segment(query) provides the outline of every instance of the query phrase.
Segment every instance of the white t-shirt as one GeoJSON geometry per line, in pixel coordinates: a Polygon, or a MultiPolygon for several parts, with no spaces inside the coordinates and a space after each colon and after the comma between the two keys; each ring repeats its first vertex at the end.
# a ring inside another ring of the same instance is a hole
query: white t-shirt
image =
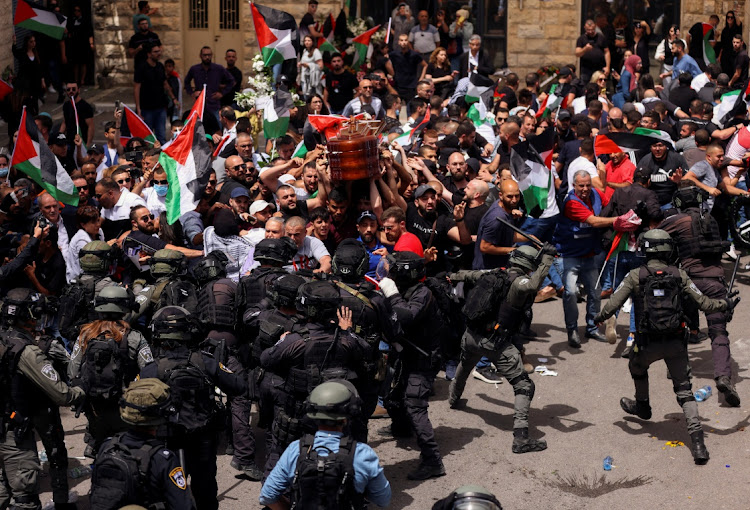
{"type": "Polygon", "coordinates": [[[300,269],[314,269],[323,256],[330,256],[330,254],[321,240],[311,236],[305,236],[302,246],[292,260],[292,266],[287,266],[292,272],[300,269]]]}
{"type": "Polygon", "coordinates": [[[142,206],[146,206],[146,202],[139,196],[125,189],[121,189],[121,195],[117,203],[110,209],[102,208],[102,218],[112,221],[117,221],[125,219],[129,219],[131,208],[137,205],[142,206]]]}
{"type": "Polygon", "coordinates": [[[568,173],[567,173],[569,189],[573,189],[574,177],[575,173],[581,170],[586,170],[591,175],[592,179],[598,177],[598,172],[595,165],[583,156],[580,156],[572,161],[568,168],[568,173]]]}
{"type": "Polygon", "coordinates": [[[149,188],[145,188],[142,193],[146,203],[146,206],[149,210],[155,217],[158,217],[162,212],[166,211],[166,195],[163,197],[159,197],[155,191],[153,187],[149,188]]]}
{"type": "Polygon", "coordinates": [[[88,243],[95,240],[104,240],[104,235],[102,230],[100,229],[96,239],[92,239],[90,235],[83,229],[79,229],[70,241],[67,251],[68,252],[67,263],[68,261],[66,278],[69,283],[81,274],[79,255],[80,250],[88,243]]]}

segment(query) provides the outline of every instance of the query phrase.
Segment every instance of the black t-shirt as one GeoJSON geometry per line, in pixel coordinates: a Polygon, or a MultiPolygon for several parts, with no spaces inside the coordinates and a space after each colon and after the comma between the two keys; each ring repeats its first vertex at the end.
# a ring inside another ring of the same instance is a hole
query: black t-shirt
{"type": "Polygon", "coordinates": [[[420,64],[423,60],[422,56],[418,53],[412,50],[407,51],[405,54],[399,50],[391,53],[390,58],[395,73],[394,80],[398,89],[415,89],[417,84],[421,70],[420,64]]]}
{"type": "Polygon", "coordinates": [[[518,106],[516,93],[511,87],[505,86],[498,90],[497,93],[501,95],[500,102],[504,101],[508,106],[509,111],[517,106],[518,106]]]}
{"type": "MultiPolygon", "coordinates": [[[[76,103],[76,109],[78,116],[78,124],[80,125],[81,133],[84,143],[86,143],[88,134],[88,126],[86,120],[94,117],[94,112],[92,106],[82,99],[76,103]]],[[[70,101],[66,100],[63,105],[63,114],[66,126],[66,134],[69,144],[73,144],[76,133],[76,128],[77,124],[73,108],[70,101]]]]}
{"type": "MultiPolygon", "coordinates": [[[[138,32],[131,37],[129,43],[129,48],[135,49],[142,44],[146,45],[147,44],[161,46],[161,42],[158,36],[153,32],[150,31],[145,34],[138,32]]],[[[138,69],[141,64],[145,62],[147,55],[144,50],[139,50],[134,56],[134,69],[138,69]]]]}
{"type": "Polygon", "coordinates": [[[746,50],[742,50],[736,55],[734,62],[734,66],[735,70],[740,69],[740,75],[738,81],[735,82],[741,86],[748,78],[748,67],[750,64],[750,59],[746,50]]]}
{"type": "Polygon", "coordinates": [[[313,15],[307,12],[302,18],[300,22],[299,27],[300,43],[305,35],[309,34],[309,25],[315,25],[315,21],[313,15]]]}
{"type": "MultiPolygon", "coordinates": [[[[432,64],[428,64],[425,74],[431,76],[433,80],[437,78],[442,78],[451,74],[451,70],[449,67],[447,70],[439,67],[432,64]]],[[[443,82],[435,83],[435,95],[441,95],[442,92],[450,87],[452,83],[451,81],[447,81],[443,82]]]]}
{"type": "Polygon", "coordinates": [[[355,75],[345,70],[342,74],[336,74],[330,71],[326,75],[326,88],[328,92],[328,101],[333,111],[341,112],[349,101],[354,97],[354,89],[359,86],[355,75]]]}
{"type": "MultiPolygon", "coordinates": [[[[489,205],[485,203],[476,207],[466,209],[465,214],[464,221],[468,230],[471,235],[476,235],[482,218],[489,209],[489,205]]],[[[473,242],[468,245],[462,246],[461,269],[472,269],[472,266],[474,257],[475,243],[473,242]]]]}
{"type": "Polygon", "coordinates": [[[591,71],[601,69],[606,65],[604,51],[607,47],[606,41],[603,35],[596,33],[593,37],[583,34],[577,39],[576,46],[578,48],[584,48],[587,44],[591,44],[592,49],[584,53],[580,59],[581,61],[581,67],[591,71]]]}
{"type": "Polygon", "coordinates": [[[687,163],[682,155],[671,150],[667,152],[666,159],[660,162],[654,160],[653,154],[648,154],[639,161],[637,167],[638,170],[643,170],[651,176],[651,182],[650,189],[656,192],[661,207],[671,202],[672,196],[679,186],[670,179],[676,169],[681,168],[684,175],[688,170],[687,163]]]}
{"type": "Polygon", "coordinates": [[[140,107],[145,110],[154,110],[164,108],[166,104],[164,84],[166,80],[166,74],[164,66],[159,61],[153,67],[146,61],[135,71],[134,82],[141,84],[140,91],[140,107]]]}
{"type": "Polygon", "coordinates": [[[235,84],[233,88],[228,91],[221,99],[221,106],[229,105],[233,104],[235,95],[240,90],[243,85],[242,78],[242,73],[240,69],[235,66],[231,68],[227,68],[227,71],[232,75],[235,80],[235,84]]]}
{"type": "Polygon", "coordinates": [[[292,211],[285,209],[280,209],[280,213],[282,214],[282,219],[285,221],[290,218],[294,216],[299,216],[306,220],[309,218],[309,212],[306,200],[301,200],[297,199],[297,207],[292,211]]]}
{"type": "Polygon", "coordinates": [[[456,224],[453,218],[446,214],[439,214],[436,219],[428,220],[420,215],[416,206],[412,203],[407,205],[406,216],[406,226],[407,230],[418,237],[424,249],[434,245],[437,249],[437,261],[433,264],[427,266],[435,269],[430,271],[431,275],[445,269],[445,256],[444,251],[449,245],[454,243],[448,238],[448,233],[456,224]],[[431,244],[429,238],[434,234],[431,244]]]}
{"type": "Polygon", "coordinates": [[[61,252],[58,249],[54,254],[47,262],[44,263],[43,256],[38,255],[35,261],[36,267],[35,274],[40,284],[48,290],[54,295],[59,295],[66,283],[65,270],[65,262],[61,252]]]}

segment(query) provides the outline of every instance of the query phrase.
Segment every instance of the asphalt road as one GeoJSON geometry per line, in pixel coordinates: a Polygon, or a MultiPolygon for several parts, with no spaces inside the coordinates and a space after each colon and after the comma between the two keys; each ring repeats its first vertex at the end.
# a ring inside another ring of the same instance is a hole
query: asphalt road
{"type": "MultiPolygon", "coordinates": [[[[706,466],[695,466],[689,450],[689,436],[664,365],[659,361],[650,371],[652,419],[646,422],[622,412],[618,403],[621,396],[632,397],[634,391],[625,360],[619,357],[624,341],[615,346],[587,340],[575,353],[567,345],[560,299],[536,305],[534,326],[539,338],[526,346],[534,365],[545,364],[559,376],[531,375],[537,387],[530,415],[531,436],[544,438],[550,446],[545,452],[516,455],[511,452],[513,391],[508,382],[495,386],[470,378],[464,394],[468,405],[460,411],[449,409],[447,399],[448,382],[439,377],[435,385],[436,396],[431,399],[430,412],[448,476],[423,482],[407,481],[406,474],[417,465],[419,454],[415,441],[386,439],[376,434],[389,421],[376,419],[370,423],[371,444],[378,454],[393,488],[392,508],[429,509],[435,501],[463,484],[478,483],[492,490],[506,509],[630,509],[636,507],[736,509],[750,508],[747,498],[747,480],[750,473],[750,445],[748,441],[750,390],[746,368],[750,362],[750,314],[744,312],[750,304],[750,273],[738,275],[742,301],[729,328],[737,385],[744,407],[730,409],[717,393],[699,405],[711,459],[706,466]],[[601,464],[607,455],[614,457],[614,470],[605,473],[601,464]],[[683,442],[686,446],[668,446],[671,441],[683,442]]],[[[226,454],[218,456],[220,509],[256,509],[260,484],[237,477],[226,454]]],[[[714,386],[710,342],[690,346],[694,390],[706,384],[714,386]]],[[[69,457],[82,456],[85,421],[63,411],[69,457]]],[[[71,488],[83,495],[89,490],[89,479],[71,480],[71,488]]],[[[49,480],[46,467],[42,481],[44,489],[43,503],[50,499],[49,480]]],[[[627,334],[626,315],[619,319],[618,331],[623,339],[627,334]]],[[[87,496],[80,497],[79,508],[88,509],[87,496]]],[[[258,431],[258,444],[263,444],[262,431],[258,431]]],[[[81,461],[71,459],[71,468],[81,461]]]]}

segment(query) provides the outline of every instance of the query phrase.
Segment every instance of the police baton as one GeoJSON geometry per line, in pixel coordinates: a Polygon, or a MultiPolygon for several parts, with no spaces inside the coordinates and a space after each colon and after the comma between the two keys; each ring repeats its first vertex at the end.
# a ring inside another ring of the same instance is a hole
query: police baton
{"type": "Polygon", "coordinates": [[[727,292],[727,297],[732,297],[732,291],[736,277],[740,261],[740,256],[738,255],[735,260],[734,266],[730,281],[727,292]]]}
{"type": "MultiPolygon", "coordinates": [[[[430,355],[424,350],[415,344],[411,341],[403,337],[400,341],[411,347],[421,354],[426,357],[430,357],[430,355]]],[[[397,352],[400,352],[403,348],[397,342],[393,342],[392,345],[397,352]],[[398,348],[401,347],[401,349],[398,348]]]]}
{"type": "Polygon", "coordinates": [[[541,242],[540,242],[511,223],[503,219],[498,217],[497,220],[517,233],[525,237],[540,250],[543,246],[541,242]]]}

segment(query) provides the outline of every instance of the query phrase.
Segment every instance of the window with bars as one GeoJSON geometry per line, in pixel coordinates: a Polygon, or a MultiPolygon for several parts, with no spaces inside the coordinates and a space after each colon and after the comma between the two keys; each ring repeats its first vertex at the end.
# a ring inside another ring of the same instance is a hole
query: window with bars
{"type": "Polygon", "coordinates": [[[190,0],[189,5],[189,29],[208,29],[208,6],[209,0],[190,0]]]}
{"type": "Polygon", "coordinates": [[[239,30],[239,19],[240,15],[239,10],[239,0],[220,0],[220,30],[239,30]]]}

